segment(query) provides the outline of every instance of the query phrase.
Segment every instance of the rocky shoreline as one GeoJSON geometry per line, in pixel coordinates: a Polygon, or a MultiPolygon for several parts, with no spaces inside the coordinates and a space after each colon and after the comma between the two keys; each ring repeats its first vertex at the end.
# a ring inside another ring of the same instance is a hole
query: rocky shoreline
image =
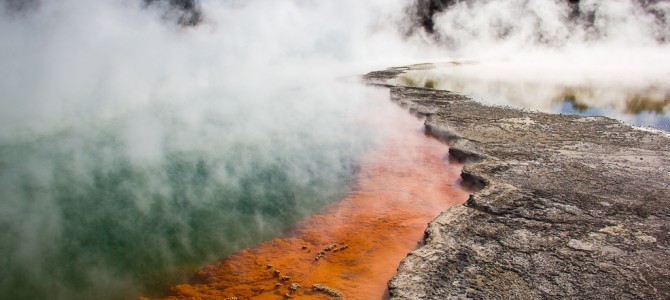
{"type": "Polygon", "coordinates": [[[670,158],[670,139],[666,133],[641,130],[608,118],[550,114],[483,105],[461,95],[446,91],[401,86],[394,79],[405,71],[431,67],[424,64],[370,73],[365,76],[367,83],[389,87],[393,101],[426,118],[425,124],[427,132],[450,145],[450,155],[466,163],[462,176],[464,182],[481,187],[465,204],[451,207],[430,223],[425,233],[425,245],[409,254],[403,261],[389,285],[391,299],[494,298],[501,299],[575,298],[586,299],[670,299],[670,158]]]}

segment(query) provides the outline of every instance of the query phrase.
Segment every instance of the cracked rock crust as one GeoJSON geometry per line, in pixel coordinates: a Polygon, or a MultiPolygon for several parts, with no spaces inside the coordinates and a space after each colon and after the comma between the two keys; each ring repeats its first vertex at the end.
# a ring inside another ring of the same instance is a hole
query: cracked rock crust
{"type": "Polygon", "coordinates": [[[465,182],[484,188],[473,194],[466,203],[447,210],[429,224],[425,234],[425,245],[411,253],[403,260],[389,286],[392,299],[492,298],[499,299],[541,299],[552,298],[609,299],[670,299],[670,139],[667,134],[640,130],[608,118],[558,115],[482,105],[464,96],[446,91],[398,86],[393,79],[407,70],[428,67],[420,65],[369,73],[365,77],[368,83],[390,87],[392,99],[416,114],[426,116],[426,132],[450,144],[450,155],[466,162],[462,176],[465,182]]]}

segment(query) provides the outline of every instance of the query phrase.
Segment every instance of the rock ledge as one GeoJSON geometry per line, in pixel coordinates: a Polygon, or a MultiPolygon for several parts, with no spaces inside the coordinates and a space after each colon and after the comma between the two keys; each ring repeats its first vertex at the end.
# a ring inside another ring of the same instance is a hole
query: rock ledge
{"type": "Polygon", "coordinates": [[[575,298],[598,299],[670,299],[670,139],[667,134],[636,129],[609,118],[556,115],[483,105],[461,95],[446,91],[399,86],[393,79],[407,70],[430,66],[418,65],[370,73],[365,76],[367,83],[389,87],[392,99],[416,114],[425,116],[427,132],[449,144],[451,156],[466,162],[462,175],[465,182],[483,188],[472,194],[466,203],[447,210],[429,224],[425,234],[425,245],[409,254],[402,262],[396,275],[389,283],[391,298],[396,299],[491,298],[502,299],[575,298]]]}

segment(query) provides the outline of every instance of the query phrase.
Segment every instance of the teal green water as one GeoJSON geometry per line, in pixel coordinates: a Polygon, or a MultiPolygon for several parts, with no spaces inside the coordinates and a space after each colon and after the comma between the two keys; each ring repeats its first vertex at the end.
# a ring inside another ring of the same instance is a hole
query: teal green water
{"type": "Polygon", "coordinates": [[[221,258],[236,250],[273,237],[301,218],[316,211],[343,193],[354,169],[356,159],[369,143],[370,132],[354,122],[341,117],[343,112],[326,105],[321,108],[311,108],[306,113],[291,112],[291,121],[285,118],[289,111],[257,108],[254,114],[239,118],[246,109],[201,118],[192,124],[184,121],[184,113],[178,110],[157,113],[149,111],[136,116],[116,116],[110,119],[91,119],[62,126],[57,130],[17,134],[0,140],[0,254],[0,299],[127,299],[142,295],[161,295],[169,285],[187,280],[197,268],[221,258]],[[131,138],[147,128],[153,128],[138,139],[131,138]],[[151,119],[137,127],[137,119],[151,119]],[[261,119],[272,121],[261,126],[261,119]]]}

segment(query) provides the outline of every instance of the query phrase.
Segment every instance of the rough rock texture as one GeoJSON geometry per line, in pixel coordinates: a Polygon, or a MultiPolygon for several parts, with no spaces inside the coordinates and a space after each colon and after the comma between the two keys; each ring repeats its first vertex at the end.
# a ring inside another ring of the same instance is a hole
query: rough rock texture
{"type": "Polygon", "coordinates": [[[390,87],[392,99],[416,113],[427,117],[425,124],[428,132],[450,144],[450,154],[467,162],[462,174],[464,181],[484,188],[472,195],[465,205],[458,205],[444,212],[428,225],[425,235],[426,245],[411,253],[402,262],[395,277],[388,283],[392,299],[488,298],[503,299],[574,298],[599,299],[670,299],[670,139],[667,134],[640,130],[607,118],[557,115],[481,105],[463,96],[446,91],[396,86],[391,79],[409,68],[395,68],[366,75],[367,82],[390,87]]]}

